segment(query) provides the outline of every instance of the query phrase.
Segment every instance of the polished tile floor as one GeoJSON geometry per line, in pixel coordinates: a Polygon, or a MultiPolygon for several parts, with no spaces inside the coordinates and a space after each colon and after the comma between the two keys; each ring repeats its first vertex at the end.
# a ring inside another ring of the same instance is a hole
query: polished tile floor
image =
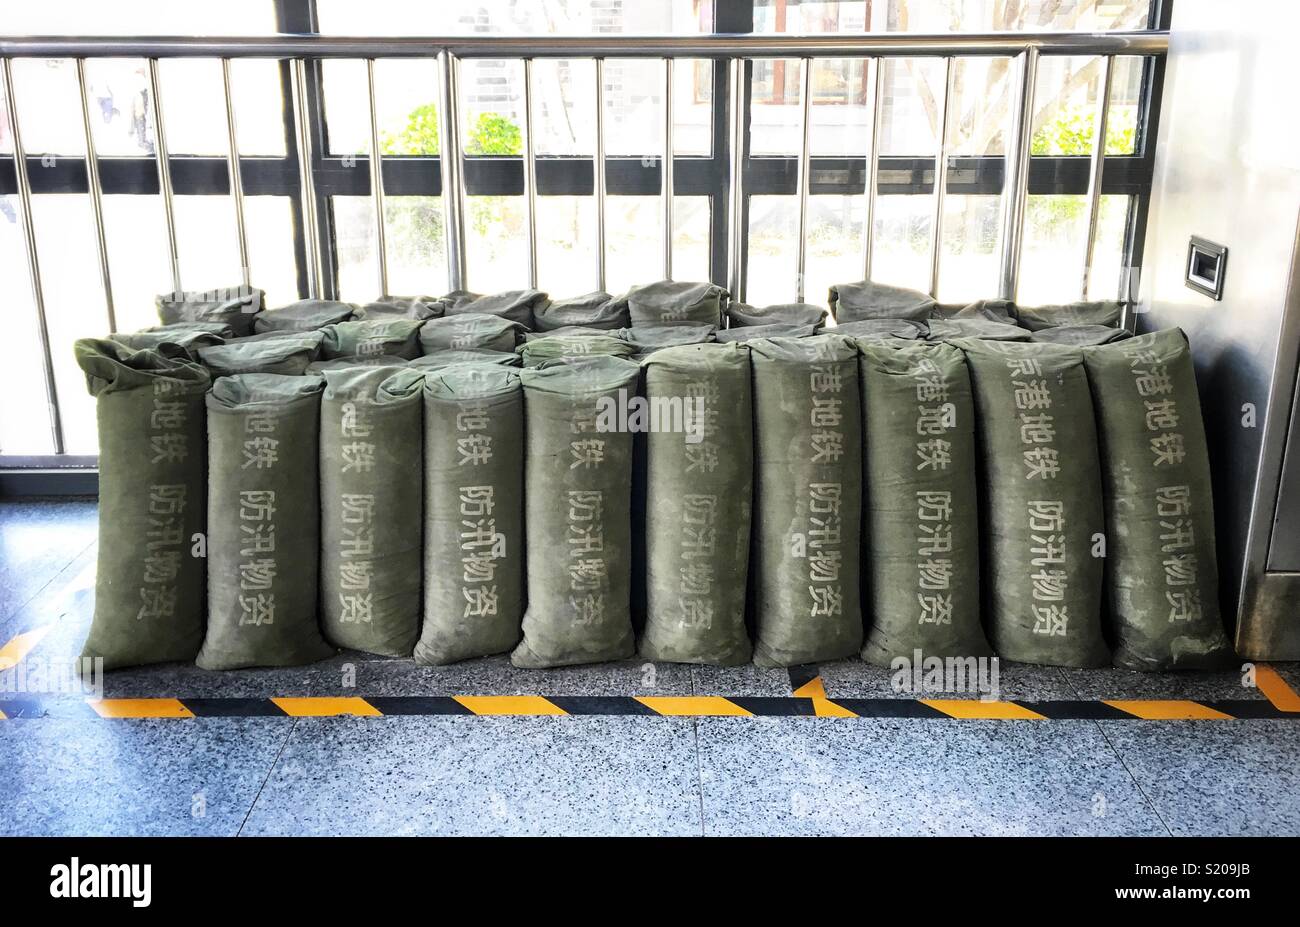
{"type": "MultiPolygon", "coordinates": [[[[1029,721],[776,717],[278,717],[106,720],[86,716],[76,700],[51,698],[46,716],[0,720],[0,834],[629,834],[706,835],[794,834],[1300,834],[1300,723],[1288,720],[1144,721],[1029,721]]],[[[215,674],[183,664],[109,674],[106,697],[357,695],[668,695],[789,696],[793,685],[786,671],[628,663],[550,671],[517,671],[502,657],[437,669],[346,653],[310,667],[215,674]]],[[[27,660],[57,661],[79,652],[92,602],[96,511],[93,502],[0,502],[0,646],[34,629],[45,629],[27,660]]],[[[1003,664],[1002,698],[1030,700],[1125,698],[1262,699],[1237,673],[1153,676],[1113,670],[1081,671],[1003,664]]],[[[890,698],[888,673],[855,660],[819,667],[830,698],[890,698]]],[[[1292,688],[1300,689],[1300,665],[1276,667],[1292,688]]],[[[0,672],[0,712],[13,695],[0,672]]]]}

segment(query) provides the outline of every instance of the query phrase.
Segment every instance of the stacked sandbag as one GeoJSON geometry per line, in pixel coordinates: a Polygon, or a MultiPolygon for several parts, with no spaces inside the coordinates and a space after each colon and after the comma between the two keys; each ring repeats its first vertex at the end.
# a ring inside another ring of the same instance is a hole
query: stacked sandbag
{"type": "Polygon", "coordinates": [[[429,296],[404,297],[392,296],[383,296],[376,300],[359,307],[353,315],[353,320],[404,319],[425,320],[442,316],[442,308],[437,298],[429,296]]]}
{"type": "Polygon", "coordinates": [[[485,364],[503,367],[518,367],[522,364],[519,353],[487,350],[466,349],[441,351],[435,354],[425,355],[408,362],[408,366],[427,372],[455,365],[466,364],[485,364]]]}
{"type": "Polygon", "coordinates": [[[1109,615],[1116,642],[1115,666],[1148,671],[1215,668],[1229,665],[1233,657],[1220,614],[1213,509],[1207,445],[1189,346],[1183,331],[1170,329],[1083,350],[1095,406],[1102,451],[1102,472],[1108,543],[1107,568],[1109,615]]]}
{"type": "Polygon", "coordinates": [[[320,623],[325,638],[335,646],[393,657],[410,656],[419,632],[422,563],[421,472],[423,458],[421,392],[425,375],[420,370],[365,367],[325,371],[325,387],[320,406],[320,623]]]}
{"type": "Polygon", "coordinates": [[[524,367],[536,367],[550,361],[567,358],[586,357],[599,355],[628,358],[637,352],[636,346],[612,334],[602,335],[585,335],[573,336],[555,335],[527,341],[518,350],[524,367]]]}
{"type": "Polygon", "coordinates": [[[855,322],[871,319],[907,319],[923,322],[929,319],[936,306],[935,300],[926,293],[906,288],[866,281],[831,286],[829,293],[830,314],[840,323],[855,322]]]}
{"type": "Polygon", "coordinates": [[[823,325],[829,315],[825,308],[806,303],[777,304],[764,307],[757,307],[743,303],[733,302],[728,305],[726,312],[728,328],[751,327],[758,327],[778,324],[790,326],[810,326],[814,328],[823,325]]]}
{"type": "Polygon", "coordinates": [[[771,324],[740,326],[721,330],[716,333],[715,337],[718,342],[744,342],[764,338],[788,337],[793,338],[811,337],[819,332],[819,325],[771,324]]]}
{"type": "Polygon", "coordinates": [[[775,339],[751,342],[756,467],[755,528],[750,568],[754,575],[754,612],[757,628],[754,661],[761,666],[787,666],[849,657],[856,654],[864,641],[859,595],[859,546],[861,511],[861,427],[857,352],[851,340],[832,333],[801,339],[775,339]]]}
{"type": "Polygon", "coordinates": [[[198,359],[216,376],[258,373],[290,375],[300,375],[306,372],[308,366],[320,357],[324,337],[321,332],[276,332],[233,339],[223,344],[198,348],[198,359]]]}
{"type": "Polygon", "coordinates": [[[1060,325],[1037,330],[1030,333],[1031,340],[1042,343],[1052,343],[1070,345],[1081,347],[1109,344],[1131,338],[1132,334],[1125,329],[1106,325],[1084,324],[1080,325],[1060,325]]]}
{"type": "Polygon", "coordinates": [[[202,322],[228,325],[235,336],[245,336],[253,333],[254,318],[265,306],[265,295],[262,290],[245,286],[233,288],[201,291],[177,292],[156,296],[156,306],[160,322],[164,324],[202,322]]]}
{"type": "Polygon", "coordinates": [[[1012,301],[1005,299],[981,299],[970,303],[938,304],[933,309],[931,319],[984,319],[1012,324],[1016,322],[1016,306],[1012,301]]]}
{"type": "Polygon", "coordinates": [[[965,352],[974,388],[982,466],[980,477],[983,498],[986,610],[990,641],[1000,657],[1022,662],[1073,667],[1095,667],[1110,663],[1100,617],[1104,539],[1099,455],[1092,403],[1080,349],[1057,345],[961,339],[954,343],[965,352]]]}
{"type": "Polygon", "coordinates": [[[681,345],[707,343],[715,340],[716,329],[713,325],[686,323],[644,323],[619,331],[618,336],[635,346],[637,355],[645,356],[662,349],[681,345]]]}
{"type": "Polygon", "coordinates": [[[322,352],[325,359],[353,356],[387,355],[413,359],[422,354],[419,338],[423,322],[412,319],[374,319],[376,320],[349,321],[330,325],[321,330],[323,335],[322,352]]]}
{"type": "Polygon", "coordinates": [[[1031,340],[1031,332],[1014,324],[981,317],[953,317],[946,319],[932,319],[928,324],[927,338],[931,341],[944,341],[966,337],[1000,341],[1027,342],[1031,340]]]}
{"type": "Polygon", "coordinates": [[[526,330],[522,325],[504,318],[483,314],[456,314],[438,318],[430,319],[421,326],[419,340],[422,353],[427,355],[449,350],[475,349],[513,352],[526,330]]]}
{"type": "Polygon", "coordinates": [[[630,324],[633,329],[646,325],[687,324],[711,326],[716,329],[722,325],[722,304],[728,294],[725,289],[710,283],[661,281],[647,285],[634,287],[627,294],[630,324]]]}
{"type": "MultiPolygon", "coordinates": [[[[178,326],[169,326],[128,333],[115,333],[109,336],[109,340],[119,343],[132,350],[158,349],[165,345],[173,346],[183,352],[192,360],[198,360],[198,352],[202,348],[223,344],[227,338],[212,331],[199,328],[190,328],[182,324],[178,326]]],[[[215,326],[228,330],[228,325],[215,326]]]]}
{"type": "Polygon", "coordinates": [[[392,355],[371,355],[367,356],[353,356],[314,361],[307,366],[306,373],[311,374],[322,374],[327,371],[362,368],[387,367],[403,367],[416,364],[420,360],[409,361],[405,358],[392,355]]]}
{"type": "Polygon", "coordinates": [[[835,333],[851,337],[857,340],[866,339],[887,339],[924,340],[928,334],[928,322],[903,319],[866,319],[858,321],[839,323],[834,329],[835,333]]]}
{"type": "Polygon", "coordinates": [[[569,299],[553,301],[546,305],[535,307],[534,312],[535,330],[541,332],[578,327],[610,331],[628,327],[630,323],[627,297],[614,297],[602,291],[596,291],[591,293],[569,299]]]}
{"type": "Polygon", "coordinates": [[[439,305],[446,316],[451,317],[467,314],[487,315],[511,321],[529,330],[535,327],[535,313],[543,309],[549,301],[547,294],[535,289],[524,289],[483,296],[465,291],[456,291],[439,301],[439,305]]]}
{"type": "Polygon", "coordinates": [[[621,332],[626,330],[617,330],[601,329],[583,326],[566,326],[544,331],[522,333],[524,343],[552,337],[621,337],[621,332]]]}
{"type": "Polygon", "coordinates": [[[914,661],[917,650],[926,657],[979,657],[991,654],[981,625],[979,516],[976,482],[975,416],[969,376],[963,352],[952,345],[900,340],[865,339],[859,343],[864,449],[866,602],[869,626],[861,657],[872,663],[888,667],[896,657],[914,661]]]}
{"type": "Polygon", "coordinates": [[[210,374],[198,364],[149,350],[134,351],[114,341],[85,339],[75,343],[75,353],[91,394],[96,397],[99,440],[99,535],[94,616],[82,657],[103,659],[106,668],[194,659],[202,641],[204,625],[204,562],[192,547],[204,530],[206,430],[204,396],[210,385],[210,374]]]}
{"type": "Polygon", "coordinates": [[[255,333],[314,331],[333,324],[350,320],[359,307],[351,303],[328,300],[305,299],[274,309],[269,309],[258,314],[253,322],[255,333]]]}
{"type": "Polygon", "coordinates": [[[1016,313],[1020,325],[1032,331],[1065,325],[1098,325],[1114,328],[1119,325],[1121,310],[1119,303],[1112,300],[1082,301],[1033,307],[1018,306],[1016,313]]]}
{"type": "Polygon", "coordinates": [[[620,358],[598,356],[521,371],[526,413],[526,462],[525,477],[528,605],[523,620],[523,640],[512,654],[512,662],[519,667],[542,667],[626,659],[635,652],[630,612],[632,435],[619,420],[617,409],[636,395],[640,367],[620,358]]]}
{"type": "Polygon", "coordinates": [[[196,663],[205,669],[238,669],[251,666],[291,666],[323,659],[335,651],[323,639],[316,621],[317,593],[317,553],[320,549],[320,487],[317,476],[320,430],[320,399],[324,381],[319,377],[295,377],[258,373],[219,378],[208,395],[208,629],[196,663]]]}
{"type": "MultiPolygon", "coordinates": [[[[415,661],[434,666],[508,651],[518,643],[524,604],[523,488],[524,454],[523,396],[518,371],[482,363],[451,366],[427,374],[424,390],[425,492],[423,629],[415,649],[415,661]]],[[[559,548],[566,538],[562,532],[547,540],[547,548],[559,548]]]]}
{"type": "Polygon", "coordinates": [[[645,437],[646,501],[645,512],[646,620],[639,651],[645,659],[729,666],[748,662],[752,651],[745,624],[745,599],[749,554],[753,457],[749,352],[740,345],[703,344],[668,348],[645,361],[646,432],[645,437]]]}

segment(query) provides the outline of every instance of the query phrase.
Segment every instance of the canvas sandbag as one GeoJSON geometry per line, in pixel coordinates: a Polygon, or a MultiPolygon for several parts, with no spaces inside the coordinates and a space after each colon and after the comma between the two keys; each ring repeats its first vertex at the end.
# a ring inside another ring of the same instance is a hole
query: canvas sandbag
{"type": "Polygon", "coordinates": [[[190,322],[219,323],[229,325],[235,337],[252,334],[255,315],[261,312],[265,304],[265,294],[262,290],[245,286],[240,287],[201,291],[177,292],[157,296],[155,301],[160,323],[167,324],[190,322]]]}
{"type": "Polygon", "coordinates": [[[854,322],[841,322],[833,329],[835,333],[851,337],[856,340],[869,339],[904,339],[909,340],[926,339],[928,332],[928,322],[899,319],[866,319],[854,322]]]}
{"type": "Polygon", "coordinates": [[[217,335],[224,339],[236,338],[235,332],[229,324],[222,322],[180,322],[155,326],[141,330],[144,332],[157,333],[193,331],[204,332],[217,335]]]}
{"type": "Polygon", "coordinates": [[[528,605],[523,618],[523,639],[510,658],[517,667],[543,667],[618,660],[633,656],[635,645],[630,615],[632,434],[625,430],[600,430],[618,427],[619,421],[602,416],[603,404],[626,402],[637,393],[639,366],[618,357],[594,356],[522,371],[526,429],[525,485],[528,605]]]}
{"type": "Polygon", "coordinates": [[[811,337],[819,332],[819,327],[811,324],[803,325],[773,323],[771,324],[742,326],[719,330],[715,335],[717,342],[744,342],[762,338],[787,337],[796,338],[811,337]]]}
{"type": "Polygon", "coordinates": [[[855,322],[870,319],[908,319],[916,321],[924,321],[930,318],[936,305],[935,300],[926,293],[902,287],[865,281],[831,286],[829,293],[830,314],[840,323],[855,322]]]}
{"type": "Polygon", "coordinates": [[[981,299],[970,303],[936,304],[931,317],[937,319],[983,319],[1015,325],[1016,307],[1012,301],[1005,299],[981,299]]]}
{"type": "Polygon", "coordinates": [[[1227,667],[1233,658],[1220,611],[1210,464],[1192,358],[1186,337],[1180,329],[1169,329],[1083,350],[1101,441],[1103,489],[1109,547],[1107,559],[1108,615],[1116,644],[1114,664],[1123,668],[1154,671],[1227,667]]]}
{"type": "Polygon", "coordinates": [[[210,385],[210,374],[198,364],[149,350],[135,351],[114,341],[86,339],[75,342],[74,351],[92,396],[96,397],[99,440],[99,534],[94,615],[82,657],[104,659],[104,669],[193,659],[202,641],[204,625],[204,560],[194,555],[195,537],[204,531],[206,430],[203,398],[210,385]]]}
{"type": "Polygon", "coordinates": [[[412,319],[378,319],[372,320],[342,322],[328,326],[321,330],[323,335],[322,352],[325,359],[350,356],[389,355],[412,359],[421,355],[419,334],[424,322],[412,319]]]}
{"type": "Polygon", "coordinates": [[[554,335],[525,342],[518,350],[524,367],[535,367],[555,359],[601,355],[620,357],[629,357],[638,351],[636,346],[612,334],[574,336],[554,335]]]}
{"type": "Polygon", "coordinates": [[[526,289],[481,296],[467,293],[456,293],[440,302],[446,316],[469,314],[488,315],[511,321],[529,330],[535,328],[534,313],[549,302],[547,294],[535,289],[526,289]]]}
{"type": "Polygon", "coordinates": [[[199,329],[171,328],[165,330],[149,330],[127,333],[114,333],[108,338],[133,350],[157,348],[163,345],[172,345],[184,351],[190,359],[197,360],[199,349],[224,343],[226,339],[215,333],[199,329]]]}
{"type": "Polygon", "coordinates": [[[604,330],[615,330],[630,326],[627,297],[614,297],[602,291],[594,292],[568,299],[551,301],[534,309],[535,331],[545,332],[576,327],[604,330]]]}
{"type": "Polygon", "coordinates": [[[727,307],[726,316],[730,328],[766,326],[776,324],[791,326],[820,326],[826,321],[828,314],[826,308],[806,303],[775,304],[764,307],[758,307],[743,303],[733,302],[727,307]]]}
{"type": "Polygon", "coordinates": [[[1081,347],[1108,344],[1132,338],[1132,334],[1125,329],[1104,325],[1059,325],[1030,332],[1031,340],[1038,342],[1071,345],[1081,347]]]}
{"type": "MultiPolygon", "coordinates": [[[[519,642],[524,604],[524,564],[523,491],[524,445],[523,396],[518,372],[495,365],[478,363],[450,366],[427,374],[423,391],[425,456],[424,573],[423,626],[414,654],[418,664],[439,665],[508,651],[519,642]]],[[[549,542],[555,547],[563,542],[562,534],[549,542]]]]}
{"type": "Polygon", "coordinates": [[[520,355],[514,352],[466,349],[464,350],[449,350],[422,356],[409,362],[409,366],[427,372],[455,365],[470,363],[474,364],[479,363],[507,367],[519,367],[521,363],[520,355]]]}
{"type": "Polygon", "coordinates": [[[374,355],[370,356],[356,356],[335,358],[330,360],[324,360],[314,361],[307,366],[306,373],[322,374],[327,371],[363,368],[384,367],[395,367],[399,368],[416,364],[419,359],[412,361],[392,355],[374,355]]]}
{"type": "Polygon", "coordinates": [[[308,365],[320,357],[323,337],[319,331],[298,333],[273,333],[272,337],[254,336],[233,340],[223,344],[199,348],[197,357],[212,373],[214,377],[251,373],[298,375],[305,373],[308,365]]]}
{"type": "Polygon", "coordinates": [[[552,337],[612,337],[621,338],[623,333],[626,329],[618,330],[602,329],[580,326],[566,326],[545,331],[529,332],[524,333],[522,339],[524,343],[552,337]]]}
{"type": "Polygon", "coordinates": [[[627,295],[630,324],[632,328],[648,325],[683,324],[706,325],[716,328],[721,326],[723,301],[727,295],[727,290],[710,283],[659,281],[658,282],[631,288],[627,295]]]}
{"type": "Polygon", "coordinates": [[[278,331],[298,332],[319,330],[329,325],[350,320],[359,307],[354,304],[329,300],[305,299],[274,309],[269,309],[258,314],[254,321],[254,332],[259,333],[278,331]]]}
{"type": "Polygon", "coordinates": [[[645,625],[638,650],[644,659],[729,666],[749,662],[752,652],[745,623],[745,600],[749,555],[753,461],[751,376],[748,350],[739,345],[701,344],[664,349],[645,361],[644,396],[648,404],[648,430],[644,435],[646,482],[645,529],[645,625]]]}
{"type": "Polygon", "coordinates": [[[863,631],[859,595],[859,553],[861,514],[861,427],[857,351],[849,338],[827,334],[801,339],[772,339],[751,342],[756,466],[755,527],[750,569],[754,572],[755,663],[764,666],[787,666],[850,657],[862,647],[863,631]]]}
{"type": "Polygon", "coordinates": [[[1031,340],[1029,331],[1016,325],[981,317],[956,317],[948,319],[932,319],[928,324],[927,338],[931,341],[944,341],[965,337],[979,338],[989,340],[1027,342],[1031,340]]]}
{"type": "Polygon", "coordinates": [[[217,379],[207,398],[209,449],[208,526],[208,619],[206,636],[196,662],[204,669],[299,665],[328,657],[335,651],[322,637],[318,623],[319,482],[318,471],[320,404],[323,380],[319,377],[246,374],[217,379]]]}
{"type": "Polygon", "coordinates": [[[447,350],[480,349],[513,352],[526,329],[521,325],[504,318],[482,314],[454,314],[448,316],[427,320],[420,329],[419,340],[422,352],[427,355],[447,350]]]}
{"type": "Polygon", "coordinates": [[[1020,325],[1032,331],[1063,325],[1099,325],[1118,328],[1121,312],[1119,303],[1113,300],[1079,301],[1068,303],[1043,305],[1035,307],[1017,306],[1017,317],[1020,325]]]}
{"type": "Polygon", "coordinates": [[[353,320],[400,319],[425,320],[441,316],[443,310],[436,297],[426,296],[407,297],[385,296],[359,307],[353,315],[353,320]]]}
{"type": "Polygon", "coordinates": [[[422,564],[421,473],[423,459],[421,393],[424,377],[420,370],[356,367],[325,372],[320,417],[320,624],[325,639],[336,646],[393,657],[410,656],[419,632],[422,564]]]}
{"type": "Polygon", "coordinates": [[[983,549],[987,566],[984,582],[988,636],[998,656],[1020,662],[1073,667],[1093,667],[1109,664],[1110,656],[1102,634],[1101,605],[1104,531],[1097,435],[1081,350],[1059,345],[960,339],[953,342],[965,352],[974,388],[981,463],[983,549]]]}
{"type": "Polygon", "coordinates": [[[680,345],[706,343],[715,340],[716,328],[712,325],[681,323],[654,324],[646,323],[619,331],[618,336],[635,346],[638,354],[647,355],[661,349],[680,345]]]}
{"type": "Polygon", "coordinates": [[[912,662],[918,649],[924,657],[982,657],[992,654],[981,627],[979,514],[976,481],[975,418],[970,381],[963,352],[952,345],[879,339],[859,342],[864,446],[865,523],[863,527],[867,632],[862,659],[887,668],[896,657],[912,662]]]}

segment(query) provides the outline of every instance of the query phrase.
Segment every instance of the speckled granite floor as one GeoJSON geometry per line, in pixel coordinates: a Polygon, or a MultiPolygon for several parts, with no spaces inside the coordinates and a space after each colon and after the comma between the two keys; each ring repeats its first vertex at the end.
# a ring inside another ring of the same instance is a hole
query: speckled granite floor
{"type": "MultiPolygon", "coordinates": [[[[0,833],[7,834],[1113,834],[1300,834],[1300,725],[1292,721],[936,721],[919,719],[583,717],[202,718],[190,721],[89,719],[55,711],[45,718],[0,720],[0,833]]],[[[630,662],[546,672],[516,670],[502,657],[437,669],[346,653],[309,667],[216,674],[181,665],[109,674],[106,696],[438,695],[459,694],[789,696],[789,674],[751,667],[724,669],[630,662]]],[[[53,660],[77,652],[85,634],[93,580],[95,507],[91,502],[0,502],[0,644],[39,625],[50,628],[29,658],[53,660]]],[[[1081,671],[1003,664],[1000,688],[1006,699],[1186,698],[1203,700],[1263,698],[1237,673],[1156,676],[1115,670],[1081,671]]],[[[831,698],[890,698],[888,673],[854,660],[821,666],[821,678],[831,698]]],[[[1293,688],[1300,689],[1300,664],[1277,667],[1293,688]]]]}

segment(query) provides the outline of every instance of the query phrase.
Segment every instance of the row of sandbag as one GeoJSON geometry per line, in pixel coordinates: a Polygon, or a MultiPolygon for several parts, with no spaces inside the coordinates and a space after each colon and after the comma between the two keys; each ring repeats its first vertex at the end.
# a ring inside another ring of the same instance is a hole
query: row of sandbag
{"type": "Polygon", "coordinates": [[[210,669],[307,662],[328,654],[332,644],[438,663],[511,650],[516,664],[533,667],[622,659],[635,652],[633,613],[644,621],[639,651],[649,659],[736,664],[752,658],[762,665],[789,665],[861,655],[884,665],[898,657],[999,655],[1028,662],[1081,667],[1110,663],[1148,670],[1216,665],[1231,655],[1219,619],[1206,448],[1186,340],[1175,330],[1090,349],[969,339],[947,344],[825,336],[666,348],[639,366],[617,357],[581,356],[518,373],[492,364],[461,364],[434,371],[354,368],[305,377],[256,374],[218,378],[186,359],[99,342],[81,342],[77,352],[101,403],[101,558],[96,616],[86,653],[116,665],[192,658],[210,669]],[[635,423],[601,427],[600,404],[627,412],[638,390],[669,417],[634,450],[635,423]],[[206,529],[207,597],[205,631],[203,562],[191,547],[206,529]]]}

